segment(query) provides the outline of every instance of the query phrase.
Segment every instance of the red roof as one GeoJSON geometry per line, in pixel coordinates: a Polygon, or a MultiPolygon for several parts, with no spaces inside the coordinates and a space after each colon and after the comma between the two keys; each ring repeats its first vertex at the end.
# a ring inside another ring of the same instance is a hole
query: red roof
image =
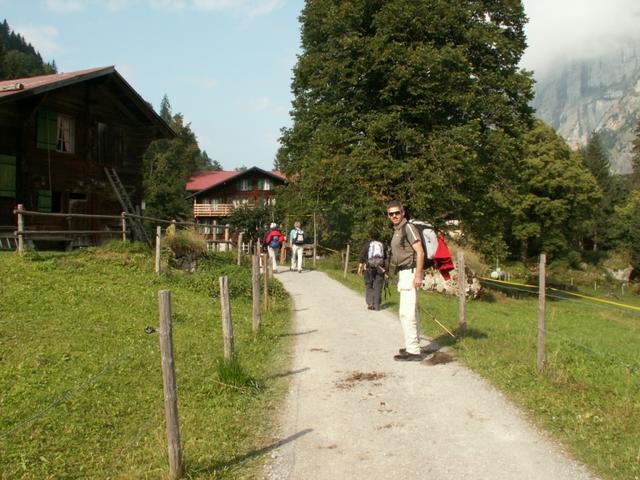
{"type": "Polygon", "coordinates": [[[87,77],[98,76],[102,74],[110,73],[114,71],[114,67],[101,67],[66,73],[53,74],[0,81],[0,98],[4,98],[12,95],[19,94],[24,95],[26,92],[44,87],[44,91],[48,89],[47,87],[62,86],[65,84],[75,83],[84,79],[87,77]]]}
{"type": "Polygon", "coordinates": [[[221,184],[231,179],[244,174],[251,170],[256,170],[261,171],[268,175],[277,177],[284,181],[287,178],[279,171],[264,171],[256,167],[252,167],[251,169],[239,171],[235,170],[231,171],[204,171],[193,174],[186,186],[186,190],[192,192],[196,192],[210,188],[221,184]]]}

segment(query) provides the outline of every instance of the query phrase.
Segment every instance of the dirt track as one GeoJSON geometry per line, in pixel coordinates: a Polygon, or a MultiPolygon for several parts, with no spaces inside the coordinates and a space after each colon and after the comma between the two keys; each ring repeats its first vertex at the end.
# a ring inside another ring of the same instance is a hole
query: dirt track
{"type": "Polygon", "coordinates": [[[416,362],[397,362],[391,359],[401,345],[402,336],[397,316],[389,311],[366,311],[362,296],[342,286],[321,272],[284,272],[277,276],[293,297],[295,308],[294,330],[296,337],[295,356],[291,370],[292,382],[281,424],[280,447],[272,452],[272,460],[264,476],[270,480],[349,479],[518,479],[573,480],[596,479],[585,468],[563,454],[559,447],[538,431],[498,392],[476,375],[456,362],[432,366],[416,362]]]}

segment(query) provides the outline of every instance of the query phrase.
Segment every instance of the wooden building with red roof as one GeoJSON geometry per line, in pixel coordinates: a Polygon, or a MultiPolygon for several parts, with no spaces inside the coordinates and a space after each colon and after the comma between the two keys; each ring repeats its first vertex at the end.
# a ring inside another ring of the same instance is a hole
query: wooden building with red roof
{"type": "Polygon", "coordinates": [[[245,170],[227,171],[205,171],[195,173],[190,179],[186,186],[188,193],[188,199],[192,202],[193,216],[203,234],[215,236],[217,230],[214,226],[224,224],[226,219],[230,216],[234,208],[245,205],[254,206],[261,204],[274,204],[276,200],[275,187],[284,184],[286,180],[285,176],[277,171],[267,171],[257,167],[253,167],[245,170]]]}
{"type": "MultiPolygon", "coordinates": [[[[153,140],[175,136],[174,132],[113,67],[109,66],[73,72],[10,80],[0,82],[0,231],[16,230],[16,222],[13,210],[20,203],[26,210],[44,212],[118,215],[123,209],[118,193],[109,176],[114,175],[126,192],[132,205],[139,206],[143,200],[142,176],[142,155],[153,140]]],[[[43,216],[29,218],[29,228],[44,230],[99,230],[111,227],[101,220],[43,216]]],[[[99,238],[85,238],[84,243],[96,243],[99,238]]],[[[63,237],[50,240],[71,241],[63,237]]]]}

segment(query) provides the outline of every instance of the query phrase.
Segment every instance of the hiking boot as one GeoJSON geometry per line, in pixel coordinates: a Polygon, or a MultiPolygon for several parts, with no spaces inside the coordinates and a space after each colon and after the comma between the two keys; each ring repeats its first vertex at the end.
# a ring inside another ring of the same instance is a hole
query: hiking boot
{"type": "Polygon", "coordinates": [[[367,308],[369,310],[375,310],[375,307],[372,305],[368,305],[367,308]]]}
{"type": "Polygon", "coordinates": [[[406,352],[395,355],[393,356],[394,360],[399,361],[421,361],[422,359],[422,355],[418,354],[413,354],[409,353],[405,351],[406,352]]]}

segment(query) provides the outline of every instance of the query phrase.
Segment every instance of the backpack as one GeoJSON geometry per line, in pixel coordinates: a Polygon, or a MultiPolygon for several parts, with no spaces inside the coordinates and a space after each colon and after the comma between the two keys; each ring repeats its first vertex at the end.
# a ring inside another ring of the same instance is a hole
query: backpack
{"type": "Polygon", "coordinates": [[[380,241],[372,240],[369,245],[367,256],[367,266],[373,268],[378,267],[383,265],[384,261],[384,246],[380,241]]]}
{"type": "MultiPolygon", "coordinates": [[[[424,258],[424,269],[432,267],[434,255],[438,247],[438,238],[433,226],[427,222],[411,219],[406,222],[411,224],[418,230],[422,246],[425,253],[424,258]]],[[[403,229],[404,237],[406,240],[407,236],[406,230],[403,229]]]]}
{"type": "Polygon", "coordinates": [[[281,245],[280,236],[279,234],[273,234],[271,238],[270,244],[271,248],[280,248],[281,245]]]}
{"type": "Polygon", "coordinates": [[[295,237],[292,240],[294,245],[303,245],[304,243],[304,234],[303,230],[299,229],[296,229],[295,237]]]}

